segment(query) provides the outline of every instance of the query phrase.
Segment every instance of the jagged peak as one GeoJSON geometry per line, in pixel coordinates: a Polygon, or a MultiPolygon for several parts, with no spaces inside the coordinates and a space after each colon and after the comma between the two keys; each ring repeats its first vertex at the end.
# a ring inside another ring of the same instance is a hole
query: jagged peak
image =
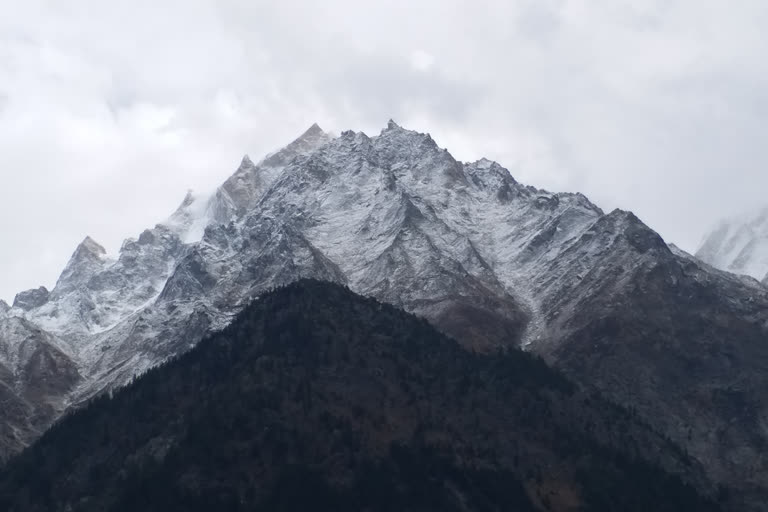
{"type": "Polygon", "coordinates": [[[408,129],[403,127],[390,119],[388,122],[387,127],[381,130],[380,136],[382,140],[392,139],[397,140],[402,139],[406,139],[425,144],[437,150],[438,146],[430,134],[408,129]]]}
{"type": "Polygon", "coordinates": [[[325,131],[315,122],[300,136],[300,138],[327,135],[325,131]]]}
{"type": "Polygon", "coordinates": [[[24,291],[17,294],[14,299],[13,307],[28,311],[41,306],[49,300],[50,292],[44,285],[37,288],[24,291]]]}
{"type": "Polygon", "coordinates": [[[71,257],[60,278],[56,288],[58,289],[61,282],[69,276],[73,275],[73,273],[78,273],[80,268],[86,267],[96,262],[102,262],[106,260],[106,252],[105,248],[92,239],[90,236],[87,236],[77,247],[71,257]]]}
{"type": "Polygon", "coordinates": [[[107,256],[105,248],[99,244],[89,236],[86,236],[84,240],[78,245],[65,268],[59,277],[55,287],[51,293],[52,297],[58,298],[63,293],[80,284],[97,269],[102,267],[110,262],[107,256]]]}
{"type": "Polygon", "coordinates": [[[309,128],[305,130],[302,134],[284,149],[286,149],[300,145],[313,144],[313,145],[318,143],[328,141],[332,139],[331,135],[324,131],[317,123],[313,123],[309,128]]]}
{"type": "Polygon", "coordinates": [[[99,244],[89,236],[86,236],[84,240],[79,244],[73,256],[74,257],[84,254],[93,255],[98,257],[102,257],[106,255],[106,251],[104,247],[99,244]]]}
{"type": "Polygon", "coordinates": [[[609,219],[620,221],[635,222],[639,222],[639,219],[635,216],[633,212],[625,210],[619,208],[615,208],[605,216],[609,219]]]}
{"type": "Polygon", "coordinates": [[[632,246],[638,251],[643,253],[652,249],[668,253],[673,252],[660,235],[648,226],[632,212],[617,208],[598,220],[598,224],[608,225],[612,226],[612,231],[617,234],[622,233],[632,246]]]}
{"type": "Polygon", "coordinates": [[[381,135],[394,134],[403,134],[426,135],[415,131],[409,130],[404,128],[393,120],[389,119],[387,123],[386,127],[381,130],[381,135]]]}
{"type": "MultiPolygon", "coordinates": [[[[214,199],[219,196],[214,193],[197,194],[192,190],[188,190],[187,194],[182,202],[172,215],[163,222],[155,226],[156,230],[167,230],[185,243],[190,243],[198,240],[198,236],[201,236],[206,223],[209,222],[208,211],[214,199]]],[[[129,245],[135,242],[135,239],[127,239],[124,243],[121,252],[129,245]]],[[[147,241],[151,238],[147,235],[142,234],[144,239],[140,236],[139,242],[147,241]]]]}
{"type": "Polygon", "coordinates": [[[497,162],[484,157],[483,157],[475,161],[467,163],[466,166],[471,169],[475,169],[483,171],[488,171],[492,170],[497,171],[504,171],[511,177],[511,173],[497,162]]]}
{"type": "Polygon", "coordinates": [[[245,154],[242,158],[241,162],[239,166],[238,170],[243,169],[252,168],[256,166],[250,158],[248,154],[245,154]]]}
{"type": "Polygon", "coordinates": [[[181,204],[180,205],[177,209],[177,211],[181,210],[187,207],[192,204],[195,200],[195,195],[193,190],[192,189],[188,189],[181,204]]]}
{"type": "MultiPolygon", "coordinates": [[[[190,216],[191,214],[192,206],[202,198],[192,189],[188,189],[181,203],[165,223],[158,224],[156,227],[163,226],[163,225],[170,226],[176,225],[180,221],[190,216]]],[[[204,201],[207,198],[203,197],[204,201]]]]}
{"type": "Polygon", "coordinates": [[[6,313],[10,308],[10,307],[4,300],[0,299],[0,314],[6,313]]]}
{"type": "Polygon", "coordinates": [[[280,168],[285,166],[294,158],[301,155],[305,156],[310,154],[335,138],[321,129],[316,122],[301,135],[289,144],[278,151],[267,155],[261,162],[263,166],[280,168]]]}
{"type": "Polygon", "coordinates": [[[354,143],[361,142],[368,142],[372,139],[368,135],[361,131],[357,132],[353,130],[346,130],[342,132],[341,131],[340,140],[345,141],[343,140],[354,142],[354,143]]]}

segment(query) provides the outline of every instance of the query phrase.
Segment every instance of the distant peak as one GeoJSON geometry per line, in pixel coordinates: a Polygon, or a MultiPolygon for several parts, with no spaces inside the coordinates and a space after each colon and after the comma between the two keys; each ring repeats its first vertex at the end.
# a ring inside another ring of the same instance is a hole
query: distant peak
{"type": "Polygon", "coordinates": [[[197,202],[198,198],[192,189],[188,189],[182,201],[167,220],[157,226],[164,226],[172,228],[177,227],[185,222],[185,220],[190,216],[190,212],[193,208],[193,205],[197,202]]]}
{"type": "Polygon", "coordinates": [[[81,250],[86,251],[97,256],[101,256],[106,254],[105,248],[92,239],[90,236],[86,236],[84,240],[79,244],[76,254],[81,250]]]}
{"type": "Polygon", "coordinates": [[[381,130],[381,134],[390,134],[400,136],[405,136],[422,138],[425,142],[434,143],[431,137],[428,133],[424,133],[406,128],[391,119],[387,122],[387,126],[381,130]]]}
{"type": "MultiPolygon", "coordinates": [[[[52,294],[59,298],[63,292],[69,291],[86,282],[89,277],[99,268],[103,268],[104,264],[108,262],[105,248],[93,240],[90,236],[86,236],[85,238],[77,247],[59,278],[52,294]]],[[[41,291],[37,293],[40,298],[44,295],[41,291]]]]}
{"type": "MultiPolygon", "coordinates": [[[[211,204],[212,198],[210,193],[199,194],[190,189],[187,192],[182,202],[172,214],[163,222],[155,226],[169,229],[181,238],[186,242],[190,227],[197,221],[203,222],[207,217],[206,208],[211,204]]],[[[140,243],[150,242],[153,237],[143,233],[139,238],[140,243]]],[[[242,164],[236,174],[243,173],[242,164]]],[[[249,162],[247,155],[243,158],[244,165],[246,160],[249,162]]],[[[251,169],[246,168],[246,172],[251,169]]]]}
{"type": "Polygon", "coordinates": [[[255,165],[248,155],[246,154],[245,154],[242,159],[239,167],[240,169],[247,168],[255,167],[255,165]]]}
{"type": "Polygon", "coordinates": [[[194,202],[195,201],[195,197],[194,192],[192,189],[188,189],[181,204],[180,203],[179,209],[181,209],[188,206],[194,202]]]}
{"type": "Polygon", "coordinates": [[[317,123],[313,123],[304,133],[295,140],[275,153],[268,154],[261,162],[262,166],[277,168],[286,166],[294,157],[301,155],[309,155],[325,144],[331,141],[334,137],[321,129],[317,123]]]}
{"type": "Polygon", "coordinates": [[[320,127],[317,123],[313,123],[301,136],[300,138],[314,137],[327,135],[320,127]]]}
{"type": "Polygon", "coordinates": [[[71,258],[68,266],[85,261],[104,260],[106,256],[106,251],[104,247],[99,244],[89,236],[86,236],[84,240],[78,245],[71,258]]]}
{"type": "Polygon", "coordinates": [[[610,212],[606,216],[606,218],[616,221],[620,222],[631,223],[640,223],[641,221],[637,218],[633,212],[624,209],[616,208],[610,212]]]}
{"type": "Polygon", "coordinates": [[[473,162],[469,163],[469,165],[474,167],[478,169],[488,170],[494,167],[500,167],[499,164],[487,158],[483,157],[473,162]]]}

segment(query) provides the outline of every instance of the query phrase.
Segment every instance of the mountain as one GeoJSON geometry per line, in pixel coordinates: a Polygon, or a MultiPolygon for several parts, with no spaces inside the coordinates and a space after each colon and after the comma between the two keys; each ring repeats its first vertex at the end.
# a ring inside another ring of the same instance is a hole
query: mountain
{"type": "Polygon", "coordinates": [[[198,242],[202,238],[206,227],[216,224],[226,224],[252,210],[266,191],[281,173],[284,167],[294,159],[308,155],[334,138],[325,132],[316,124],[314,124],[297,139],[279,151],[268,155],[257,165],[252,162],[248,155],[244,156],[238,169],[211,195],[195,196],[190,190],[180,206],[163,225],[170,227],[185,243],[198,242]]]}
{"type": "Polygon", "coordinates": [[[700,259],[717,268],[731,272],[750,276],[768,283],[768,207],[755,213],[727,220],[721,221],[705,238],[696,255],[700,259]]]}
{"type": "MultiPolygon", "coordinates": [[[[763,455],[768,438],[764,420],[768,415],[768,289],[751,279],[719,271],[670,246],[632,213],[619,210],[605,213],[581,194],[547,192],[518,182],[501,165],[484,159],[470,163],[458,162],[428,135],[410,131],[391,121],[377,137],[347,130],[334,139],[315,126],[290,145],[256,164],[245,158],[233,177],[208,197],[189,195],[169,220],[125,242],[117,258],[111,259],[89,238],[82,243],[44,303],[26,309],[16,306],[4,315],[21,319],[45,333],[78,372],[73,384],[52,389],[47,399],[58,411],[77,406],[96,394],[121,386],[156,365],[195,346],[206,334],[224,328],[248,302],[272,288],[308,277],[334,282],[421,316],[471,350],[485,352],[520,347],[537,354],[586,389],[601,392],[686,449],[714,482],[733,489],[734,508],[745,510],[768,510],[768,460],[763,455]]],[[[13,432],[22,417],[5,415],[0,419],[13,432]]],[[[23,339],[14,333],[0,342],[15,348],[23,339]]],[[[48,425],[51,417],[33,416],[36,431],[48,425]]],[[[13,361],[3,362],[12,375],[21,375],[21,368],[13,361]]],[[[23,438],[5,453],[19,449],[29,437],[23,438]]]]}
{"type": "Polygon", "coordinates": [[[305,280],[268,293],[245,309],[225,330],[208,338],[182,356],[154,369],[126,388],[90,403],[85,409],[67,417],[0,473],[0,509],[8,511],[231,511],[260,510],[283,511],[433,511],[615,511],[717,511],[720,507],[662,468],[667,466],[695,478],[697,471],[685,454],[635,419],[632,413],[576,389],[572,383],[537,359],[517,350],[484,356],[467,351],[420,319],[372,299],[364,299],[337,285],[305,280]]]}
{"type": "Polygon", "coordinates": [[[6,316],[6,312],[0,309],[0,400],[3,404],[0,425],[0,448],[7,453],[27,444],[35,439],[56,419],[67,409],[61,397],[73,391],[81,379],[77,366],[73,362],[72,347],[23,318],[6,316]]]}

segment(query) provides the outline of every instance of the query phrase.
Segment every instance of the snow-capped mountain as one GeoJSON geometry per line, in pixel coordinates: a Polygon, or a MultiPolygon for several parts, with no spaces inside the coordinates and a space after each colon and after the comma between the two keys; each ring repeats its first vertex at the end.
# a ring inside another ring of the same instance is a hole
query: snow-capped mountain
{"type": "Polygon", "coordinates": [[[670,246],[632,214],[618,210],[606,214],[581,194],[553,193],[518,183],[501,165],[487,160],[460,163],[426,134],[409,131],[392,122],[376,137],[349,130],[334,139],[315,125],[290,145],[255,164],[246,156],[233,176],[207,197],[188,194],[176,212],[166,221],[125,242],[114,261],[89,237],[78,247],[53,290],[24,291],[7,311],[0,307],[0,360],[7,391],[26,406],[2,417],[3,429],[18,434],[5,444],[11,451],[30,439],[57,414],[99,392],[126,383],[136,375],[197,343],[207,333],[225,326],[242,307],[268,289],[306,276],[334,281],[421,315],[474,350],[485,351],[520,345],[545,357],[580,382],[632,407],[646,421],[686,448],[715,481],[739,485],[746,499],[768,497],[768,461],[761,457],[761,443],[768,442],[768,400],[761,391],[768,385],[768,291],[756,282],[714,270],[670,246]],[[25,368],[19,347],[32,337],[50,361],[48,382],[64,382],[40,393],[53,412],[44,417],[29,413],[39,404],[17,384],[25,368]]]}
{"type": "Polygon", "coordinates": [[[304,134],[283,149],[264,158],[257,167],[248,156],[244,156],[240,165],[234,174],[223,183],[212,195],[195,196],[190,190],[178,210],[163,224],[174,232],[186,243],[199,242],[207,225],[225,224],[251,210],[258,202],[286,165],[295,158],[309,154],[332,139],[330,135],[325,133],[317,124],[313,124],[304,134]]]}
{"type": "Polygon", "coordinates": [[[739,274],[749,275],[768,284],[768,207],[757,212],[747,215],[722,221],[705,237],[704,241],[696,254],[700,259],[717,268],[739,274]]]}

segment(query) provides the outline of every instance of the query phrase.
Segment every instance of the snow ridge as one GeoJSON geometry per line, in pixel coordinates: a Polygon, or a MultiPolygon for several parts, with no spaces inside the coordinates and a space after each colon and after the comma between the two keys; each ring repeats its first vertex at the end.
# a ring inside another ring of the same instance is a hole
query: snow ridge
{"type": "Polygon", "coordinates": [[[79,245],[50,295],[41,291],[4,313],[36,327],[76,366],[80,378],[74,390],[67,388],[54,398],[61,404],[77,403],[101,391],[122,384],[168,358],[190,348],[208,332],[224,327],[243,306],[266,289],[308,276],[344,283],[356,292],[377,297],[428,318],[459,339],[472,339],[476,350],[495,350],[500,340],[533,348],[568,327],[578,303],[596,291],[589,283],[611,271],[619,274],[652,265],[661,258],[673,258],[665,244],[633,215],[618,211],[606,215],[581,194],[555,193],[520,184],[500,164],[484,159],[471,163],[459,162],[428,135],[408,130],[391,121],[377,136],[348,131],[335,138],[314,125],[288,146],[255,164],[246,155],[232,176],[210,195],[188,193],[177,210],[165,221],[124,242],[117,259],[108,259],[102,247],[88,237],[79,245]],[[477,326],[495,325],[493,334],[477,326]]]}

